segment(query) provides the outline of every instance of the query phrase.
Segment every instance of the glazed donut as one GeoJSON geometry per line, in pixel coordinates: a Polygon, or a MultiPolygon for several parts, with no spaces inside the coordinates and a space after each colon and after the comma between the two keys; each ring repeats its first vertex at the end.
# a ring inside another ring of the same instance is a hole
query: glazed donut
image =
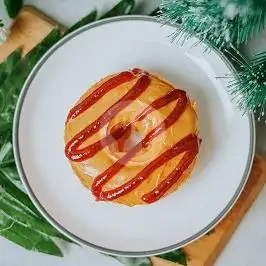
{"type": "Polygon", "coordinates": [[[199,151],[200,140],[198,136],[197,118],[195,103],[190,100],[186,92],[176,88],[170,83],[159,76],[137,68],[132,70],[122,72],[108,76],[89,88],[69,112],[65,125],[65,154],[74,172],[85,186],[91,190],[96,200],[114,202],[130,206],[153,203],[173,192],[190,176],[199,151]]]}

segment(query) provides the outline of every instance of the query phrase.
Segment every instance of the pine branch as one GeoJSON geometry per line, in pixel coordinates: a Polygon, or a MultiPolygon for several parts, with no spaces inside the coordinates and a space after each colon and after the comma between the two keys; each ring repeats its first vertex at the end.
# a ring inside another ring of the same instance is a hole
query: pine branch
{"type": "Polygon", "coordinates": [[[252,60],[248,60],[239,52],[235,49],[226,50],[226,52],[235,63],[235,64],[238,69],[238,76],[230,76],[229,81],[228,90],[232,97],[232,99],[243,113],[258,113],[258,120],[260,120],[265,116],[266,96],[266,51],[258,54],[252,60]]]}
{"type": "Polygon", "coordinates": [[[222,50],[231,45],[238,47],[240,44],[245,43],[253,36],[259,33],[262,29],[266,27],[266,5],[265,0],[191,0],[163,0],[160,13],[159,18],[162,23],[166,23],[175,24],[181,22],[182,26],[173,36],[175,39],[179,37],[181,42],[191,37],[196,34],[200,40],[207,40],[215,47],[222,50]]]}

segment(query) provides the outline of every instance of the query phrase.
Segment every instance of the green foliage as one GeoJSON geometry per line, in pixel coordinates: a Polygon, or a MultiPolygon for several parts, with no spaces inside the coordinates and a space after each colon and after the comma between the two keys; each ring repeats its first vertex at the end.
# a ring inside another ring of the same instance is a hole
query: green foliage
{"type": "MultiPolygon", "coordinates": [[[[106,13],[99,18],[100,19],[101,19],[118,16],[123,15],[127,15],[131,14],[133,9],[135,5],[135,1],[133,0],[122,0],[114,7],[106,13]]],[[[76,23],[65,32],[64,36],[83,26],[91,23],[97,20],[97,10],[95,10],[93,11],[83,18],[76,23]]]]}
{"type": "Polygon", "coordinates": [[[113,8],[105,14],[99,18],[102,19],[118,16],[123,15],[127,15],[131,14],[133,9],[135,5],[135,0],[122,0],[113,8]]]}
{"type": "Polygon", "coordinates": [[[152,263],[150,259],[148,258],[129,258],[119,257],[115,257],[115,258],[126,266],[152,266],[152,263]]]}
{"type": "MultiPolygon", "coordinates": [[[[188,259],[186,254],[183,249],[179,249],[177,250],[160,255],[156,256],[158,257],[172,262],[178,263],[182,265],[186,266],[187,264],[188,259]]],[[[152,262],[151,262],[150,258],[129,258],[119,257],[115,257],[116,259],[122,263],[127,266],[152,266],[152,262]]]]}
{"type": "Polygon", "coordinates": [[[3,84],[4,81],[7,77],[12,71],[14,67],[21,59],[21,51],[22,50],[18,49],[12,53],[1,65],[0,63],[0,85],[3,84]]]}
{"type": "Polygon", "coordinates": [[[211,235],[216,231],[213,229],[211,230],[205,234],[207,235],[205,236],[210,236],[211,235]]]}
{"type": "Polygon", "coordinates": [[[95,21],[97,18],[97,10],[95,10],[93,11],[83,18],[76,23],[67,30],[64,35],[65,36],[77,29],[83,26],[95,21]]]}
{"type": "Polygon", "coordinates": [[[163,259],[178,263],[182,265],[187,265],[187,256],[184,251],[183,249],[179,249],[168,253],[166,253],[162,255],[158,256],[159,257],[163,259]]]}
{"type": "Polygon", "coordinates": [[[244,113],[259,111],[259,119],[265,114],[264,110],[266,102],[266,85],[264,76],[265,74],[265,53],[259,54],[255,59],[250,62],[242,56],[237,49],[241,44],[246,43],[250,38],[259,33],[262,29],[266,27],[266,0],[167,0],[163,0],[158,16],[162,23],[181,24],[173,35],[173,39],[181,43],[195,34],[201,40],[208,40],[212,46],[221,50],[235,65],[239,71],[238,78],[234,76],[230,77],[229,93],[233,96],[233,100],[244,113]]]}
{"type": "Polygon", "coordinates": [[[33,250],[58,256],[62,256],[62,253],[57,245],[53,241],[54,237],[63,239],[69,241],[68,239],[56,231],[39,213],[34,206],[25,192],[19,179],[13,155],[12,142],[12,123],[15,105],[21,89],[27,77],[31,70],[43,54],[60,39],[60,31],[56,29],[49,34],[45,39],[24,58],[21,57],[21,52],[19,49],[13,52],[0,66],[0,107],[1,111],[0,120],[0,235],[20,245],[29,250],[33,250]]]}
{"type": "Polygon", "coordinates": [[[150,16],[158,16],[159,15],[161,10],[160,7],[158,7],[152,11],[149,15],[150,16]]]}
{"type": "Polygon", "coordinates": [[[4,0],[4,3],[6,7],[8,14],[11,18],[15,18],[19,12],[23,5],[23,0],[4,0]]]}
{"type": "Polygon", "coordinates": [[[228,77],[230,79],[228,89],[233,98],[233,101],[237,104],[239,108],[243,113],[258,112],[258,117],[259,121],[265,115],[266,97],[266,52],[259,53],[252,60],[248,60],[243,56],[235,49],[231,49],[226,51],[229,57],[233,60],[235,64],[238,69],[238,76],[234,76],[228,77]]]}
{"type": "Polygon", "coordinates": [[[18,63],[14,67],[11,72],[0,86],[0,91],[1,95],[4,99],[2,98],[1,106],[2,106],[1,110],[1,114],[0,116],[1,122],[5,121],[6,122],[13,122],[13,115],[18,97],[21,89],[28,75],[32,69],[44,53],[54,44],[60,39],[60,33],[58,29],[56,29],[49,34],[45,39],[24,58],[18,63]]]}
{"type": "Polygon", "coordinates": [[[183,27],[178,28],[176,32],[173,36],[174,39],[177,38],[181,41],[191,37],[194,33],[202,40],[208,39],[215,48],[222,49],[231,44],[237,47],[241,44],[247,42],[249,38],[260,32],[262,28],[266,28],[266,5],[265,0],[191,0],[163,0],[159,17],[162,22],[174,24],[181,22],[183,27]]]}
{"type": "Polygon", "coordinates": [[[59,256],[63,256],[62,252],[56,244],[52,241],[50,237],[44,235],[37,231],[32,228],[23,225],[19,223],[14,221],[8,217],[0,211],[0,235],[21,246],[29,250],[36,251],[52,255],[59,256]]]}

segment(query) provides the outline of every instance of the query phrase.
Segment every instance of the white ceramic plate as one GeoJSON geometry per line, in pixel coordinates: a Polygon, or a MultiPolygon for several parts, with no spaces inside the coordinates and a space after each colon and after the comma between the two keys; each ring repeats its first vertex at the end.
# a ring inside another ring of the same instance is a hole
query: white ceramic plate
{"type": "Polygon", "coordinates": [[[188,41],[181,47],[170,42],[169,36],[175,29],[171,26],[162,26],[152,18],[132,16],[101,21],[82,28],[61,41],[45,55],[30,75],[22,92],[16,112],[14,127],[14,140],[16,161],[21,176],[32,199],[43,214],[54,226],[74,240],[103,252],[126,256],[143,256],[161,253],[181,247],[198,238],[212,228],[230,209],[238,197],[247,179],[254,153],[254,127],[252,117],[242,116],[233,107],[226,91],[227,79],[219,79],[215,77],[232,73],[232,69],[226,60],[215,50],[206,53],[206,44],[200,44],[195,47],[190,47],[198,40],[194,38],[188,41]],[[197,101],[199,118],[200,134],[203,140],[198,162],[191,178],[180,190],[154,204],[130,208],[110,203],[95,202],[90,192],[84,188],[72,171],[64,153],[64,124],[68,111],[88,87],[106,75],[127,69],[137,67],[158,73],[174,83],[178,87],[186,89],[190,96],[197,101]]]}

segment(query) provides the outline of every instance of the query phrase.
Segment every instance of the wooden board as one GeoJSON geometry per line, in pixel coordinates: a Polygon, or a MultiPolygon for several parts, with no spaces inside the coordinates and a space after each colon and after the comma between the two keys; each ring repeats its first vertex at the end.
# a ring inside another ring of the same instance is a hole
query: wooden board
{"type": "MultiPolygon", "coordinates": [[[[215,228],[214,233],[204,237],[184,248],[189,257],[188,266],[212,266],[219,255],[246,213],[262,189],[266,180],[266,159],[258,156],[256,156],[250,177],[246,186],[238,201],[224,220],[215,228]]],[[[23,47],[24,54],[28,52],[31,49],[55,27],[56,23],[37,11],[31,8],[24,8],[21,12],[13,27],[11,35],[8,41],[4,45],[0,46],[0,62],[10,53],[15,49],[19,47],[23,47]]],[[[153,264],[155,266],[173,266],[179,265],[157,258],[152,258],[153,264]]]]}
{"type": "Polygon", "coordinates": [[[4,44],[0,46],[0,63],[9,54],[17,48],[22,46],[23,50],[24,55],[29,51],[47,35],[54,27],[58,25],[50,19],[36,10],[29,7],[25,7],[20,13],[12,28],[11,33],[8,39],[4,44]]]}

